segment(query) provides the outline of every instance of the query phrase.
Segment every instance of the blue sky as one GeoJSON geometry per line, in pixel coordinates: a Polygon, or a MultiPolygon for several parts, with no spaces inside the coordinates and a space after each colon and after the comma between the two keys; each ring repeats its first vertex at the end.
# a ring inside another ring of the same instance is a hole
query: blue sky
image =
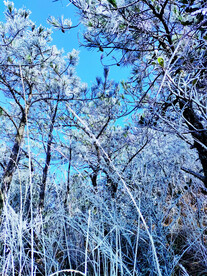
{"type": "MultiPolygon", "coordinates": [[[[100,58],[102,52],[98,52],[97,49],[88,51],[90,50],[79,46],[79,40],[81,40],[81,31],[83,30],[83,26],[78,28],[72,29],[65,33],[60,32],[62,31],[53,30],[53,40],[52,44],[57,45],[58,49],[63,48],[66,52],[70,52],[73,48],[80,51],[80,59],[79,63],[77,67],[77,74],[83,82],[87,82],[89,86],[94,82],[96,77],[103,75],[103,66],[101,65],[100,58]]],[[[60,16],[64,15],[64,18],[70,18],[75,26],[78,22],[78,18],[77,9],[71,4],[65,0],[54,2],[51,0],[14,0],[15,7],[18,8],[26,7],[28,9],[32,11],[31,18],[37,25],[42,25],[51,28],[47,23],[46,19],[50,16],[60,17],[60,16]]],[[[115,66],[110,67],[110,79],[114,79],[117,81],[126,80],[129,75],[129,69],[115,66]]],[[[3,21],[4,19],[3,13],[4,9],[3,1],[1,1],[0,6],[1,13],[0,16],[0,20],[3,21]]]]}

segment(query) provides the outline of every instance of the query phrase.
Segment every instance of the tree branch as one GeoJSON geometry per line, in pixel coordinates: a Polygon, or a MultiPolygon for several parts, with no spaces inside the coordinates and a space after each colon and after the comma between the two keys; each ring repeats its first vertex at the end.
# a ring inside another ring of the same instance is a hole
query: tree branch
{"type": "Polygon", "coordinates": [[[207,181],[206,180],[206,177],[198,173],[193,171],[193,170],[183,167],[181,167],[181,170],[185,171],[185,172],[190,174],[197,178],[203,182],[207,181]]]}

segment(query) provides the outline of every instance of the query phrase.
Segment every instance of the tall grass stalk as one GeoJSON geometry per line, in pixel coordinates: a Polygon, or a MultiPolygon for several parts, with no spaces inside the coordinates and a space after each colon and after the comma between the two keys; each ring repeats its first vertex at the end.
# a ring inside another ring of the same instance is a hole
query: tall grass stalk
{"type": "Polygon", "coordinates": [[[89,237],[90,226],[91,216],[91,210],[89,210],[88,221],[87,235],[86,239],[85,254],[85,276],[87,276],[87,265],[88,261],[87,263],[88,253],[89,237]]]}
{"type": "Polygon", "coordinates": [[[20,206],[19,223],[19,229],[18,234],[19,246],[20,250],[19,248],[19,276],[21,276],[22,268],[22,264],[23,250],[22,235],[23,225],[22,221],[23,223],[23,206],[22,189],[22,184],[21,177],[19,169],[18,170],[18,174],[20,185],[20,206]]]}

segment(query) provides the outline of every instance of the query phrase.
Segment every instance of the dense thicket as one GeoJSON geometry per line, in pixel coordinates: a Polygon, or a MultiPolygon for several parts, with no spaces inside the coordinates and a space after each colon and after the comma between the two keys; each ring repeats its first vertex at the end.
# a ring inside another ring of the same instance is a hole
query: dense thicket
{"type": "MultiPolygon", "coordinates": [[[[206,209],[206,182],[207,172],[206,135],[206,9],[201,1],[105,1],[80,1],[70,1],[79,8],[82,21],[87,28],[85,35],[86,46],[96,47],[103,52],[102,63],[111,51],[121,51],[121,59],[115,61],[118,66],[127,64],[132,66],[132,76],[129,82],[124,81],[120,84],[110,79],[109,66],[104,67],[102,77],[98,76],[90,89],[74,73],[78,58],[75,50],[65,56],[55,46],[51,46],[51,31],[41,26],[37,27],[29,18],[30,12],[24,9],[16,10],[12,2],[6,2],[5,23],[0,23],[0,91],[1,95],[0,108],[0,178],[1,186],[0,209],[1,214],[0,251],[0,270],[3,275],[98,275],[205,275],[207,270],[206,209]]],[[[69,20],[62,22],[51,17],[50,24],[64,31],[72,26],[69,20]]]]}

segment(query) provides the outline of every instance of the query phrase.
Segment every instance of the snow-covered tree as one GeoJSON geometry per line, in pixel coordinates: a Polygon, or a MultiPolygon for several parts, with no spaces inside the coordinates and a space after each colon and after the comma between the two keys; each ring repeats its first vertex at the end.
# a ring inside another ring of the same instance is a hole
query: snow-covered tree
{"type": "Polygon", "coordinates": [[[34,23],[29,19],[30,12],[22,9],[16,10],[11,2],[6,2],[7,8],[5,13],[6,19],[5,23],[1,22],[0,37],[1,51],[0,64],[0,68],[1,106],[1,117],[4,123],[3,131],[1,132],[2,138],[8,137],[7,143],[1,165],[1,210],[3,206],[2,200],[7,198],[13,177],[19,166],[26,159],[30,159],[29,163],[30,170],[35,170],[35,163],[32,158],[36,159],[35,154],[39,155],[41,159],[45,160],[40,162],[43,169],[42,175],[40,197],[41,205],[43,205],[46,182],[51,160],[52,150],[52,144],[55,143],[54,138],[54,132],[56,127],[60,127],[61,123],[59,119],[63,111],[66,107],[65,103],[79,94],[85,88],[81,86],[79,77],[76,77],[74,68],[77,62],[77,51],[74,50],[66,56],[54,46],[50,46],[51,40],[51,31],[40,26],[36,27],[34,23]],[[42,144],[41,152],[35,152],[35,144],[42,144]],[[32,138],[31,145],[27,143],[32,138]]]}
{"type": "Polygon", "coordinates": [[[188,168],[184,169],[201,180],[207,188],[207,168],[206,95],[206,13],[205,1],[190,1],[186,0],[172,1],[166,0],[156,1],[146,0],[140,1],[114,0],[92,1],[70,0],[78,8],[81,16],[81,22],[85,25],[86,29],[84,36],[86,47],[97,48],[103,53],[101,58],[104,64],[104,58],[116,50],[120,52],[117,58],[113,58],[111,63],[118,65],[130,65],[132,69],[132,77],[129,85],[124,84],[127,93],[134,101],[132,110],[146,109],[139,121],[163,131],[167,129],[174,132],[197,150],[202,167],[202,172],[195,172],[188,168]]]}

